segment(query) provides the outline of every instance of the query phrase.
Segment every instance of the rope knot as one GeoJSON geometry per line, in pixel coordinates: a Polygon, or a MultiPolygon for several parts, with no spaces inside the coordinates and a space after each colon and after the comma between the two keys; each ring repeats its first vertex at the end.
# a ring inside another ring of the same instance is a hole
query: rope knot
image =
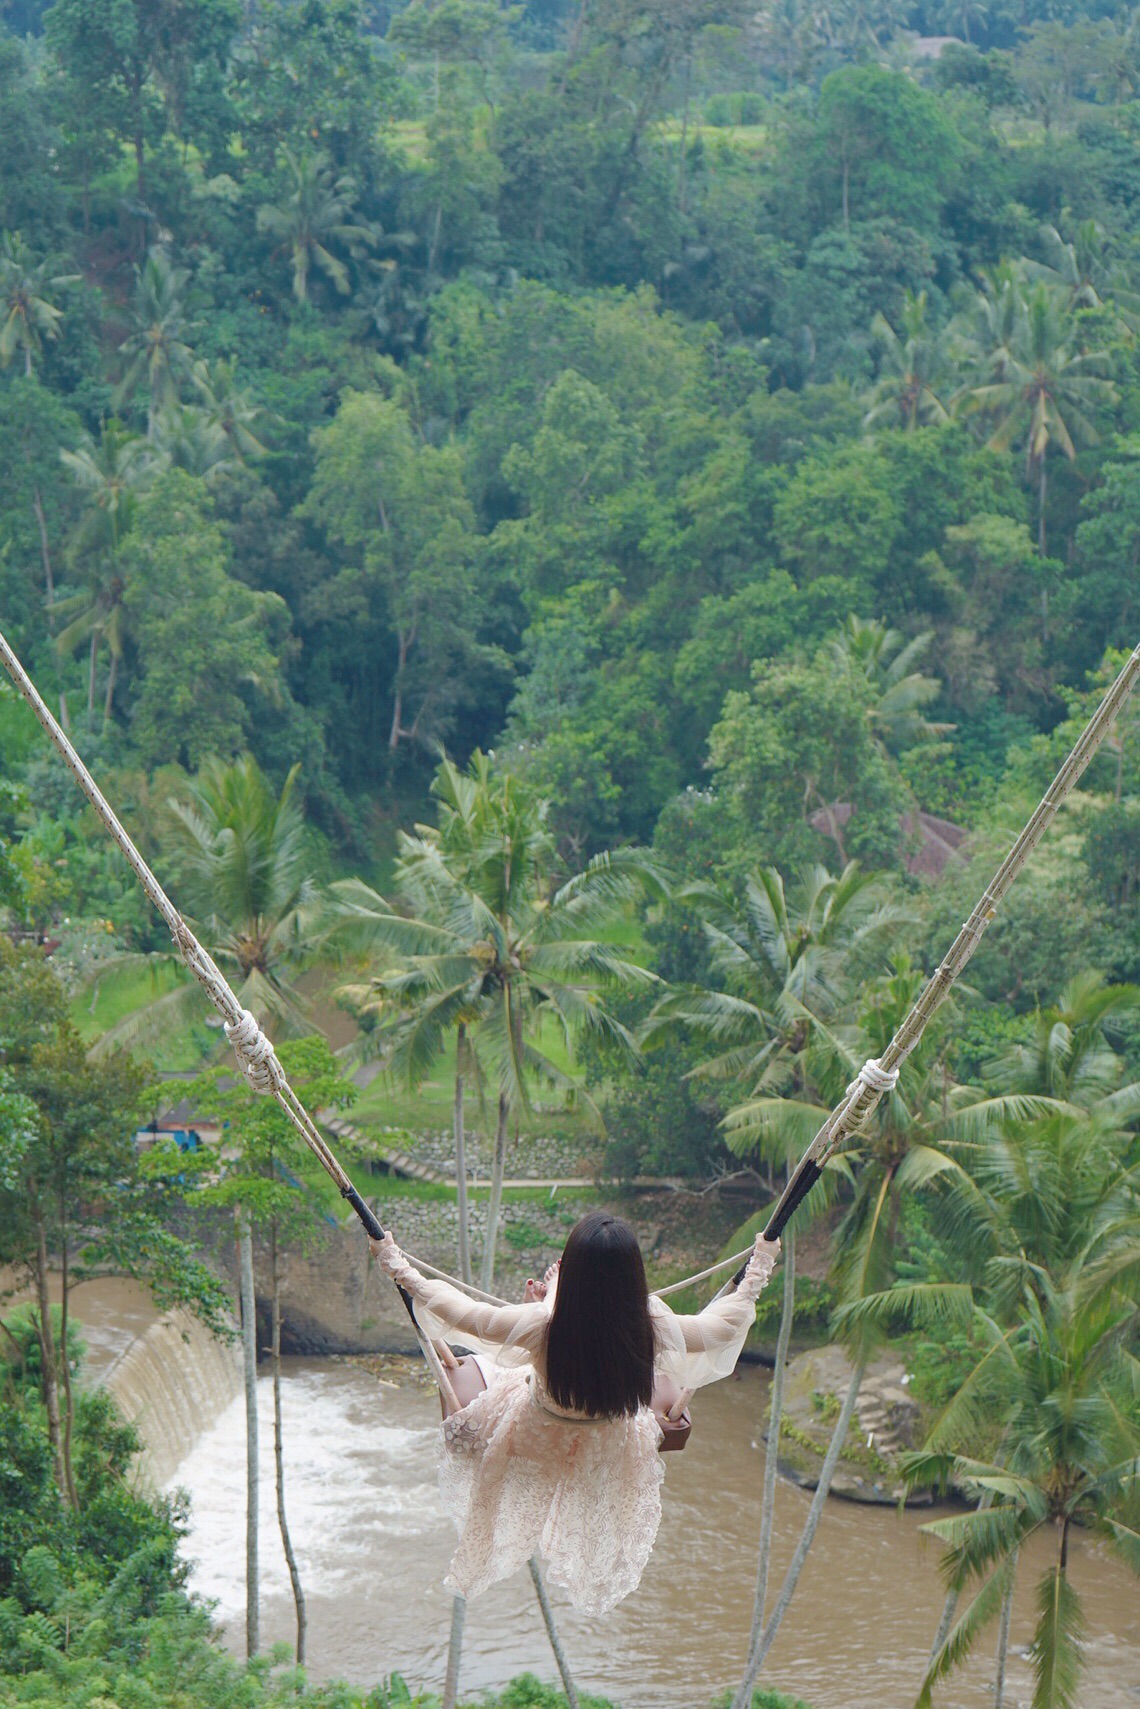
{"type": "Polygon", "coordinates": [[[224,1031],[233,1048],[243,1072],[251,1088],[259,1094],[271,1095],[285,1086],[285,1076],[272,1044],[260,1027],[254,1015],[248,1010],[243,1010],[238,1020],[225,1023],[224,1031]]]}
{"type": "Polygon", "coordinates": [[[885,1069],[881,1066],[880,1059],[867,1059],[860,1069],[855,1079],[847,1086],[845,1096],[850,1097],[859,1093],[864,1087],[868,1087],[880,1095],[892,1091],[897,1084],[899,1077],[899,1069],[885,1069]]]}

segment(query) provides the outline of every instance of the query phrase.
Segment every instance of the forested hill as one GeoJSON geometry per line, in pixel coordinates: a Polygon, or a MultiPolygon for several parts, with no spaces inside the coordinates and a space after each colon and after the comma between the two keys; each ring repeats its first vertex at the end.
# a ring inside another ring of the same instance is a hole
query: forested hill
{"type": "MultiPolygon", "coordinates": [[[[496,7],[485,0],[378,0],[8,0],[0,8],[0,607],[9,636],[143,828],[178,768],[248,749],[278,781],[297,763],[311,821],[356,860],[369,849],[374,807],[419,798],[439,750],[505,749],[546,795],[568,855],[653,836],[681,868],[842,854],[886,866],[914,857],[915,808],[975,828],[1002,792],[1033,791],[1112,649],[1137,641],[1140,526],[1140,29],[1129,11],[995,3],[623,0],[496,7]]],[[[0,706],[6,762],[47,817],[38,857],[47,911],[64,802],[12,702],[0,706]]],[[[1120,904],[1136,893],[1130,764],[1124,750],[1087,881],[1120,904]]],[[[133,915],[112,898],[106,909],[129,937],[133,915]]]]}

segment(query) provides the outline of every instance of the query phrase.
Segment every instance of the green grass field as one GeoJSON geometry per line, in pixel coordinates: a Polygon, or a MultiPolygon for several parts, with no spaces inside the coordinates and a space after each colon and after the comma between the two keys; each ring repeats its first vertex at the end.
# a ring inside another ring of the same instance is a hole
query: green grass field
{"type": "MultiPolygon", "coordinates": [[[[706,147],[714,150],[718,148],[754,157],[766,152],[770,138],[769,128],[764,125],[714,125],[690,121],[686,131],[686,146],[690,146],[699,137],[706,147]]],[[[657,133],[669,142],[679,142],[682,130],[681,120],[677,118],[662,120],[657,133]]]]}
{"type": "MultiPolygon", "coordinates": [[[[158,961],[148,965],[129,965],[110,969],[101,979],[72,999],[71,1017],[85,1042],[92,1043],[121,1022],[188,982],[189,976],[172,961],[158,961]]],[[[152,1047],[138,1052],[150,1056],[159,1072],[182,1072],[199,1068],[217,1042],[217,1032],[207,1025],[204,1017],[175,1027],[152,1047]]]]}
{"type": "MultiPolygon", "coordinates": [[[[379,1076],[361,1092],[350,1113],[352,1122],[364,1129],[388,1125],[416,1130],[448,1128],[452,1122],[455,1070],[455,1041],[451,1038],[436,1064],[431,1077],[414,1090],[388,1076],[379,1076]]],[[[533,1109],[520,1118],[519,1129],[522,1134],[534,1134],[550,1127],[552,1119],[561,1130],[581,1128],[584,1138],[590,1130],[588,1115],[577,1109],[565,1109],[555,1092],[541,1089],[532,1093],[533,1109]]],[[[575,1078],[575,1066],[560,1030],[552,1021],[545,1023],[534,1043],[562,1072],[575,1078]]],[[[468,1127],[485,1133],[494,1120],[493,1111],[480,1109],[478,1095],[468,1088],[466,1103],[468,1127]]]]}

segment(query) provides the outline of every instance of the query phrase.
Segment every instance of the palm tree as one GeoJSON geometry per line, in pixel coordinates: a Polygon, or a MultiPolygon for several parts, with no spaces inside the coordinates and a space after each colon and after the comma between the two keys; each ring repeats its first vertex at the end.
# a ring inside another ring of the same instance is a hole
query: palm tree
{"type": "Polygon", "coordinates": [[[186,318],[183,293],[189,278],[188,270],[173,266],[164,250],[155,246],[149,252],[142,268],[135,267],[135,288],[132,314],[133,330],[119,347],[128,364],[116,393],[117,406],[132,395],[144,378],[149,390],[147,440],[154,440],[159,411],[178,403],[181,385],[193,369],[193,351],[185,336],[198,324],[186,318]]]}
{"type": "Polygon", "coordinates": [[[968,1655],[986,1625],[999,1618],[998,1709],[1000,1704],[1014,1578],[1023,1546],[1035,1532],[1053,1531],[1056,1554],[1037,1586],[1038,1621],[1031,1653],[1035,1676],[1034,1709],[1071,1709],[1082,1669],[1080,1600],[1069,1579],[1068,1540],[1074,1524],[1099,1535],[1140,1573],[1140,1432],[1135,1405],[1136,1274],[1140,1271],[1140,1221],[1129,1132],[1081,1115],[1069,1106],[1032,1123],[1010,1123],[975,1159],[972,1171],[977,1190],[962,1224],[975,1264],[981,1263],[988,1309],[973,1312],[981,1355],[932,1430],[924,1453],[911,1457],[909,1472],[914,1479],[951,1476],[980,1502],[973,1513],[924,1527],[946,1545],[944,1565],[954,1596],[972,1584],[974,1597],[955,1625],[941,1633],[922,1685],[918,1704],[929,1706],[934,1685],[968,1655]]]}
{"type": "Polygon", "coordinates": [[[280,239],[291,255],[294,295],[299,303],[308,300],[310,271],[316,265],[342,295],[350,290],[348,268],[333,250],[345,249],[354,260],[375,242],[372,228],[354,217],[356,193],[354,181],[347,175],[336,176],[326,155],[310,152],[298,158],[285,148],[284,158],[294,184],[283,204],[262,204],[257,213],[257,229],[280,239]]]}
{"type": "Polygon", "coordinates": [[[215,758],[204,763],[186,801],[169,803],[181,836],[182,873],[187,896],[213,956],[236,971],[238,1000],[262,1022],[286,1033],[311,1031],[293,977],[309,953],[313,939],[317,891],[312,872],[303,811],[295,792],[300,766],[293,765],[279,794],[251,755],[245,754],[230,764],[215,758]]]}
{"type": "Polygon", "coordinates": [[[1007,1090],[1042,1094],[1077,1106],[1090,1113],[1124,1120],[1140,1111],[1140,1082],[1123,1085],[1125,1062],[1109,1041],[1124,1015],[1140,1006],[1140,986],[1107,983],[1099,972],[1089,971],[1075,976],[1063,988],[1055,1004],[1034,1011],[1031,1038],[1011,1044],[987,1069],[991,1081],[1007,1090]]]}
{"type": "Polygon", "coordinates": [[[253,424],[262,412],[258,406],[252,403],[237,382],[237,359],[219,359],[210,364],[199,362],[194,365],[193,381],[200,395],[205,416],[211,427],[220,430],[229,443],[233,459],[239,462],[266,455],[266,448],[253,432],[253,424]]]}
{"type": "Polygon", "coordinates": [[[234,468],[238,460],[231,440],[209,409],[193,404],[177,404],[162,410],[157,418],[154,442],[157,451],[170,466],[181,469],[210,483],[234,468]]]}
{"type": "Polygon", "coordinates": [[[1028,291],[1012,274],[1003,277],[999,296],[982,296],[981,325],[999,338],[988,348],[977,346],[977,358],[985,370],[983,381],[966,389],[964,404],[994,423],[987,443],[994,450],[1007,450],[1020,441],[1024,446],[1027,479],[1038,478],[1038,546],[1043,557],[1046,552],[1047,461],[1050,450],[1057,446],[1068,459],[1075,459],[1077,443],[1095,443],[1098,435],[1088,412],[1115,399],[1115,384],[1098,371],[1107,363],[1107,352],[1077,350],[1077,329],[1063,289],[1041,282],[1028,291]]]}
{"type": "Polygon", "coordinates": [[[575,877],[557,884],[557,855],[546,804],[512,773],[493,780],[484,755],[472,760],[479,809],[461,835],[472,840],[461,857],[430,827],[400,838],[400,885],[423,909],[413,920],[357,880],[332,887],[340,910],[355,919],[357,930],[398,957],[396,966],[377,975],[374,990],[406,1018],[396,1027],[396,1059],[416,1079],[436,1057],[448,1032],[461,1025],[475,1032],[463,1069],[485,1058],[489,1080],[497,1087],[496,1137],[481,1282],[486,1289],[492,1281],[509,1119],[530,1106],[530,1084],[541,1081],[568,1096],[583,1096],[576,1084],[535,1041],[542,1023],[553,1023],[569,1046],[575,1036],[594,1032],[636,1059],[638,1046],[604,1000],[609,991],[651,985],[656,978],[623,947],[586,934],[613,921],[655,877],[651,862],[634,850],[598,855],[575,877]]]}
{"type": "MultiPolygon", "coordinates": [[[[704,884],[687,887],[681,897],[700,911],[713,962],[725,989],[670,993],[658,1002],[643,1032],[643,1043],[656,1043],[679,1025],[719,1047],[716,1055],[693,1072],[700,1077],[747,1084],[753,1097],[728,1116],[729,1144],[743,1156],[760,1149],[788,1168],[817,1127],[814,1100],[837,1058],[847,1067],[847,1047],[831,1029],[861,970],[869,964],[903,914],[853,862],[838,877],[817,866],[800,873],[789,894],[777,869],[766,868],[746,880],[738,897],[704,884]]],[[[783,1303],[771,1394],[753,1619],[746,1672],[734,1702],[737,1707],[751,1702],[752,1686],[766,1650],[763,1641],[783,1400],[784,1371],[794,1312],[795,1276],[795,1222],[785,1232],[783,1248],[783,1303]]]]}
{"type": "MultiPolygon", "coordinates": [[[[185,801],[168,801],[175,837],[173,851],[192,929],[224,970],[229,970],[239,1001],[273,1035],[298,1035],[313,1031],[295,980],[317,943],[317,897],[301,804],[295,796],[299,766],[292,767],[279,794],[249,753],[230,763],[214,758],[204,763],[185,801]]],[[[199,984],[191,979],[117,1023],[98,1041],[100,1051],[142,1038],[155,1039],[202,1008],[199,984]]],[[[168,963],[170,955],[128,956],[103,964],[102,973],[120,965],[168,963]]]]}
{"type": "Polygon", "coordinates": [[[881,50],[884,40],[889,40],[897,34],[906,18],[906,10],[900,0],[832,0],[821,10],[832,26],[828,45],[838,46],[857,59],[877,55],[881,50]]]}
{"type": "MultiPolygon", "coordinates": [[[[950,1143],[988,1132],[1002,1120],[1039,1114],[1042,1101],[1016,1094],[988,1099],[971,1087],[951,1085],[945,1057],[946,1010],[942,1011],[906,1060],[896,1089],[881,1100],[866,1131],[843,1158],[854,1182],[853,1195],[836,1232],[833,1274],[839,1302],[835,1326],[852,1350],[852,1376],[840,1409],[805,1524],[773,1610],[752,1648],[737,1702],[745,1703],[793,1597],[853,1415],[868,1359],[892,1318],[920,1322],[962,1317],[969,1309],[969,1286],[936,1282],[898,1283],[897,1272],[899,1222],[904,1195],[942,1192],[949,1183],[969,1180],[950,1143]]],[[[806,1145],[843,1094],[843,1081],[865,1057],[880,1057],[925,982],[922,972],[900,955],[888,973],[869,984],[856,1035],[830,1034],[843,1049],[821,1061],[820,1085],[829,1105],[798,1103],[785,1112],[780,1099],[756,1097],[728,1115],[730,1129],[762,1139],[786,1120],[795,1121],[806,1145]]]]}
{"type": "Polygon", "coordinates": [[[789,90],[798,82],[804,81],[822,45],[818,20],[813,11],[800,0],[766,0],[754,14],[752,28],[756,48],[766,65],[777,71],[784,89],[789,90]]]}
{"type": "MultiPolygon", "coordinates": [[[[429,982],[407,977],[407,970],[393,966],[376,972],[368,985],[345,985],[340,993],[362,1016],[377,1015],[386,1024],[377,1034],[364,1033],[360,1050],[382,1049],[390,1066],[415,1086],[430,1072],[452,1027],[455,1033],[455,1071],[453,1111],[460,1276],[469,1284],[472,1279],[470,1250],[465,1128],[465,1089],[472,1079],[482,1086],[481,1066],[469,1032],[479,1017],[480,990],[440,998],[429,982]]],[[[430,785],[438,804],[438,828],[420,827],[420,838],[434,842],[454,879],[461,884],[470,875],[486,835],[491,774],[487,757],[477,751],[465,772],[444,757],[430,785]]],[[[333,934],[356,951],[387,953],[397,941],[406,953],[418,953],[420,941],[393,928],[390,909],[374,891],[351,880],[331,885],[333,934]]],[[[397,910],[409,921],[447,930],[449,893],[439,896],[417,856],[418,840],[409,837],[394,870],[397,910]]]]}
{"type": "Polygon", "coordinates": [[[256,1302],[251,1219],[247,1211],[235,1206],[235,1228],[239,1267],[239,1289],[243,1350],[243,1381],[246,1430],[246,1656],[251,1660],[260,1649],[259,1552],[259,1503],[260,1481],[257,1381],[256,1302]]]}
{"type": "MultiPolygon", "coordinates": [[[[1024,294],[1024,272],[1015,262],[1003,261],[993,268],[979,270],[980,287],[968,309],[956,317],[948,330],[950,347],[957,365],[972,371],[974,377],[1002,369],[1012,358],[1012,349],[1024,294]]],[[[969,386],[956,393],[953,402],[956,411],[969,401],[969,386]]]]}
{"type": "Polygon", "coordinates": [[[116,552],[130,524],[135,500],[155,467],[154,455],[142,438],[126,429],[116,419],[102,422],[99,441],[87,435],[77,451],[62,450],[59,455],[85,499],[85,514],[75,543],[81,548],[107,545],[116,552]]]}
{"type": "Polygon", "coordinates": [[[989,0],[945,0],[939,9],[939,19],[944,28],[952,32],[960,29],[963,40],[968,44],[972,44],[971,21],[985,27],[988,20],[990,9],[989,0]]]}
{"type": "Polygon", "coordinates": [[[128,623],[128,611],[125,601],[126,583],[117,558],[108,553],[90,562],[84,587],[73,593],[63,589],[55,607],[57,616],[64,620],[65,626],[56,637],[56,645],[60,652],[73,654],[86,645],[89,654],[87,709],[89,729],[94,727],[94,703],[99,648],[106,646],[110,660],[103,705],[104,728],[110,722],[118,670],[125,651],[128,623]]]}
{"type": "Polygon", "coordinates": [[[927,292],[916,295],[907,290],[902,311],[902,334],[897,333],[881,312],[875,314],[870,331],[880,347],[880,376],[868,398],[869,407],[863,425],[869,429],[884,423],[908,430],[949,420],[949,411],[941,396],[949,381],[944,343],[927,328],[927,292]]]}
{"type": "Polygon", "coordinates": [[[43,339],[56,340],[64,313],[52,299],[54,294],[79,281],[79,276],[53,272],[53,264],[47,259],[37,262],[19,232],[5,233],[0,237],[0,315],[4,316],[0,330],[0,359],[6,365],[17,350],[23,350],[25,375],[31,377],[34,359],[42,353],[43,339]]]}
{"type": "Polygon", "coordinates": [[[85,499],[84,514],[69,546],[70,562],[82,564],[85,585],[71,594],[62,589],[53,609],[66,625],[55,638],[58,650],[71,655],[84,645],[88,647],[88,723],[93,725],[96,675],[100,647],[106,644],[111,660],[104,703],[104,724],[110,720],[118,668],[125,649],[127,617],[119,549],[132,521],[136,499],[160,464],[146,442],[114,421],[104,422],[98,443],[88,436],[76,451],[64,450],[59,455],[85,499]]]}
{"type": "MultiPolygon", "coordinates": [[[[880,884],[851,862],[836,876],[820,864],[803,870],[788,889],[777,868],[763,868],[744,880],[739,896],[706,883],[689,885],[678,898],[698,911],[722,990],[673,991],[660,998],[641,1033],[647,1047],[661,1043],[673,1027],[681,1026],[719,1047],[717,1054],[693,1071],[696,1077],[746,1085],[754,1095],[800,1096],[813,1072],[806,1053],[812,1048],[847,1057],[828,1026],[851,988],[856,968],[867,966],[891,930],[908,916],[889,900],[880,884]]],[[[743,1154],[768,1137],[767,1130],[751,1131],[735,1113],[729,1122],[730,1142],[743,1154]]],[[[801,1123],[791,1137],[797,1142],[807,1128],[801,1123]]]]}
{"type": "Polygon", "coordinates": [[[1106,310],[1116,315],[1126,333],[1135,334],[1137,319],[1140,315],[1140,295],[1130,289],[1127,273],[1111,261],[1105,231],[1094,219],[1079,222],[1072,238],[1067,240],[1055,226],[1047,224],[1041,228],[1042,243],[1050,259],[1044,263],[1026,259],[1021,264],[1028,278],[1040,280],[1063,291],[1070,310],[1106,310]]]}
{"type": "Polygon", "coordinates": [[[875,693],[867,715],[875,739],[883,751],[889,755],[948,734],[954,726],[927,721],[921,710],[941,694],[941,681],[914,669],[928,651],[934,632],[924,631],[907,642],[901,633],[880,620],[865,620],[852,613],[831,646],[836,664],[847,674],[864,680],[875,693]]]}
{"type": "Polygon", "coordinates": [[[1116,20],[1106,20],[1108,28],[1099,48],[1100,68],[1096,78],[1098,92],[1105,89],[1112,105],[1119,106],[1134,98],[1140,85],[1140,9],[1133,7],[1116,20]]]}

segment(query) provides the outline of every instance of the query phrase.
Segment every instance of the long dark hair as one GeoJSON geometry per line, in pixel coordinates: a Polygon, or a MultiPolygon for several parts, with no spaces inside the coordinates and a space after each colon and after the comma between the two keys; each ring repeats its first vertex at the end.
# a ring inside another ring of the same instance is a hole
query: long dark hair
{"type": "Polygon", "coordinates": [[[653,1391],[655,1342],[643,1259],[634,1233],[627,1221],[598,1210],[581,1218],[569,1235],[562,1256],[546,1347],[547,1387],[552,1400],[562,1408],[597,1417],[631,1415],[650,1403],[653,1391]]]}

